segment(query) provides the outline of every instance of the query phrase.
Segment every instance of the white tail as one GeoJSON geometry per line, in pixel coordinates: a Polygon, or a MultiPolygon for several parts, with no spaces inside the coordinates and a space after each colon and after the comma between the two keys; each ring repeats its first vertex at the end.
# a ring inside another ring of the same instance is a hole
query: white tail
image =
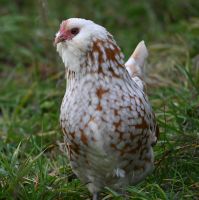
{"type": "Polygon", "coordinates": [[[148,51],[145,45],[144,41],[141,41],[137,46],[134,51],[133,53],[125,64],[125,66],[132,78],[143,90],[143,83],[141,79],[143,78],[142,69],[144,65],[145,61],[148,56],[148,51]]]}
{"type": "Polygon", "coordinates": [[[144,63],[146,59],[148,56],[148,52],[146,47],[144,41],[141,41],[137,46],[134,51],[133,53],[125,64],[126,67],[128,71],[132,77],[135,76],[143,77],[142,76],[142,69],[141,69],[144,65],[144,63]]]}

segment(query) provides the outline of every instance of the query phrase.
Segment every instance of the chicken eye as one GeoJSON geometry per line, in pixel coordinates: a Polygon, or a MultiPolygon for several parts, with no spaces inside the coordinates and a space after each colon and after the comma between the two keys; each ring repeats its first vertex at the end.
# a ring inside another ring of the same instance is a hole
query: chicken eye
{"type": "Polygon", "coordinates": [[[71,32],[73,35],[77,35],[79,33],[79,29],[77,28],[73,28],[72,27],[71,32]]]}

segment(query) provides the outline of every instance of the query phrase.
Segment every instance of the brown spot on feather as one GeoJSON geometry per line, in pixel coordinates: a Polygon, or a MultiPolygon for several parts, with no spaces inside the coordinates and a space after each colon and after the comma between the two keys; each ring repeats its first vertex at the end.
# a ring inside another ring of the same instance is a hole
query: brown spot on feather
{"type": "Polygon", "coordinates": [[[97,106],[96,110],[101,111],[102,111],[102,107],[100,103],[97,105],[97,106]]]}
{"type": "Polygon", "coordinates": [[[81,136],[81,141],[84,143],[82,144],[88,145],[88,138],[82,131],[81,136]]]}
{"type": "Polygon", "coordinates": [[[136,124],[135,127],[137,129],[148,129],[149,127],[149,126],[145,120],[144,117],[140,117],[142,118],[142,123],[140,124],[136,124]]]}
{"type": "Polygon", "coordinates": [[[121,125],[121,120],[117,121],[119,122],[114,122],[113,124],[117,130],[121,125]]]}
{"type": "Polygon", "coordinates": [[[96,94],[100,100],[103,96],[103,95],[109,91],[108,89],[106,90],[101,87],[96,90],[96,94]]]}

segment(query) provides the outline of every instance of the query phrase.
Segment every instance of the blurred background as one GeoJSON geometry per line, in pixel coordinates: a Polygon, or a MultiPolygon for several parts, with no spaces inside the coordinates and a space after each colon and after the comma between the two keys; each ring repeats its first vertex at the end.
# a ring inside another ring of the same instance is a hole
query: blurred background
{"type": "MultiPolygon", "coordinates": [[[[89,19],[107,28],[112,34],[124,53],[127,60],[140,40],[145,40],[149,53],[149,58],[145,69],[148,94],[157,117],[161,132],[161,138],[159,144],[156,148],[157,163],[158,167],[154,174],[141,186],[143,195],[147,194],[144,198],[155,199],[159,194],[161,199],[185,199],[194,199],[198,195],[199,187],[198,179],[199,169],[198,163],[199,109],[199,0],[123,0],[119,1],[113,0],[73,0],[69,1],[61,0],[37,0],[33,1],[17,0],[0,0],[0,153],[0,197],[5,198],[7,194],[18,199],[43,199],[56,198],[85,199],[89,197],[87,190],[75,179],[70,183],[71,171],[65,155],[62,151],[62,136],[59,125],[59,108],[65,91],[64,66],[53,45],[54,37],[62,20],[73,17],[79,17],[89,19]],[[156,186],[148,188],[147,184],[156,182],[161,191],[156,186]],[[149,190],[153,191],[147,198],[149,190]]],[[[133,189],[129,192],[135,195],[139,195],[138,190],[133,189]]]]}
{"type": "Polygon", "coordinates": [[[38,0],[34,1],[14,0],[1,0],[1,6],[0,10],[1,16],[0,20],[1,26],[0,34],[1,39],[0,52],[1,69],[10,66],[22,65],[28,67],[37,65],[38,69],[44,71],[59,70],[60,62],[52,44],[56,32],[58,31],[60,22],[65,19],[72,17],[79,17],[93,20],[95,22],[100,24],[108,29],[113,35],[127,57],[131,54],[137,43],[144,39],[150,51],[150,64],[157,64],[159,61],[161,66],[159,70],[164,73],[170,71],[173,66],[185,62],[187,58],[196,58],[199,51],[199,39],[198,35],[199,23],[199,2],[194,0],[166,0],[162,1],[154,0],[128,0],[120,1],[108,0],[105,2],[98,0],[87,0],[83,1],[77,0],[66,1],[62,0],[55,1],[51,0],[38,0]]]}

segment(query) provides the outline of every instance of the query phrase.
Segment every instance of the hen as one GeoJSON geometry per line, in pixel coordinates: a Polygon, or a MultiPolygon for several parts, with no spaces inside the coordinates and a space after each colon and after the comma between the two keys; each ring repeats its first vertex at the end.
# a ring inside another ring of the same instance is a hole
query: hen
{"type": "Polygon", "coordinates": [[[140,42],[133,54],[125,65],[123,54],[110,33],[103,27],[89,20],[77,18],[72,18],[62,22],[54,42],[61,57],[65,65],[67,84],[66,90],[61,107],[60,122],[64,135],[64,139],[70,164],[74,172],[82,182],[87,184],[89,190],[93,195],[93,199],[98,199],[99,192],[106,186],[119,191],[126,186],[137,183],[145,178],[153,168],[154,157],[152,146],[156,143],[158,132],[158,128],[150,105],[147,97],[143,90],[144,86],[142,78],[142,67],[148,54],[144,42],[140,42]]]}

